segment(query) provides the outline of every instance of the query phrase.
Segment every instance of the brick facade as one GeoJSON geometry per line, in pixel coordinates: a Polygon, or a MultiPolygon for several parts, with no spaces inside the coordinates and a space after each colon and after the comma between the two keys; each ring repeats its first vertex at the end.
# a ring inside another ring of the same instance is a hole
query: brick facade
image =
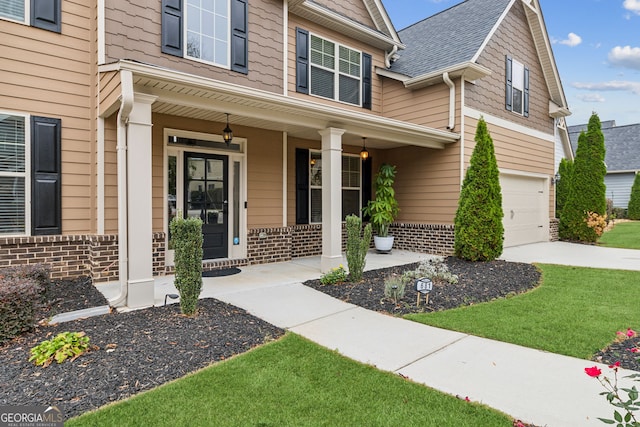
{"type": "Polygon", "coordinates": [[[452,255],[454,252],[454,225],[428,224],[419,224],[393,223],[390,228],[390,234],[394,235],[394,248],[420,253],[427,253],[437,255],[452,255]]]}
{"type": "Polygon", "coordinates": [[[554,219],[550,219],[550,228],[549,226],[550,235],[549,237],[550,241],[558,241],[559,239],[559,219],[557,218],[552,218],[554,219]]]}

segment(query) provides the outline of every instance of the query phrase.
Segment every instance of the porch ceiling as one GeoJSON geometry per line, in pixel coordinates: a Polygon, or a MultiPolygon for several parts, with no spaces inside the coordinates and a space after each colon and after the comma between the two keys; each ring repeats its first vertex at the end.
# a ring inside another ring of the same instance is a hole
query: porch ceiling
{"type": "Polygon", "coordinates": [[[277,131],[286,131],[291,136],[313,140],[320,140],[319,130],[331,127],[344,129],[343,144],[360,145],[363,137],[367,137],[367,146],[374,148],[390,148],[406,145],[411,145],[441,149],[447,144],[456,142],[460,138],[459,134],[350,110],[227,83],[131,61],[122,61],[101,67],[100,71],[128,70],[132,72],[135,92],[157,96],[157,100],[153,103],[152,112],[220,122],[226,121],[226,113],[230,113],[230,124],[277,131]]]}

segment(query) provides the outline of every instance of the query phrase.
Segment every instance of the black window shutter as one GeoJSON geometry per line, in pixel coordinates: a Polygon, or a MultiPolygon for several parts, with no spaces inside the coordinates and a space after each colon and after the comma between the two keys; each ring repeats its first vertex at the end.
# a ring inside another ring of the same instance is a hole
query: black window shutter
{"type": "Polygon", "coordinates": [[[524,83],[523,106],[523,115],[526,117],[530,116],[529,115],[529,68],[525,66],[524,71],[524,83]]]}
{"type": "MultiPolygon", "coordinates": [[[[362,162],[362,207],[365,207],[372,198],[372,181],[373,177],[372,168],[372,158],[370,155],[367,159],[362,162]]],[[[368,217],[364,217],[363,220],[368,221],[369,219],[368,217]]]]}
{"type": "Polygon", "coordinates": [[[31,26],[54,32],[61,33],[61,0],[30,0],[30,22],[31,26]]]}
{"type": "Polygon", "coordinates": [[[61,234],[61,120],[57,119],[33,116],[31,121],[31,211],[32,235],[42,235],[61,234]]]}
{"type": "Polygon", "coordinates": [[[300,93],[309,94],[309,32],[300,28],[296,28],[296,91],[300,93]]]}
{"type": "Polygon", "coordinates": [[[362,82],[362,107],[371,110],[372,108],[372,55],[363,52],[362,57],[362,67],[363,71],[362,82]]]}
{"type": "Polygon", "coordinates": [[[247,0],[231,0],[231,70],[242,73],[248,74],[248,4],[247,0]]]}
{"type": "Polygon", "coordinates": [[[506,91],[505,95],[506,103],[506,109],[509,111],[513,111],[513,103],[512,99],[513,93],[512,86],[513,88],[512,77],[512,65],[513,61],[510,56],[506,56],[506,91]]]}
{"type": "Polygon", "coordinates": [[[168,54],[181,57],[183,56],[183,0],[162,0],[161,35],[161,52],[168,54]]]}
{"type": "Polygon", "coordinates": [[[296,173],[296,224],[309,224],[309,150],[297,148],[295,158],[296,163],[295,167],[296,173]]]}

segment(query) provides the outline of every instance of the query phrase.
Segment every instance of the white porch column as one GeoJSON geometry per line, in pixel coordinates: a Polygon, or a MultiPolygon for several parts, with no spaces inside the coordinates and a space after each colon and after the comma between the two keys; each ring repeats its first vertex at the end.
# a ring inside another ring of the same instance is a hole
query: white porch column
{"type": "Polygon", "coordinates": [[[322,137],[322,242],[321,271],[326,272],[333,268],[338,267],[342,261],[342,253],[341,249],[342,237],[342,140],[345,129],[328,128],[318,132],[322,137]]]}
{"type": "Polygon", "coordinates": [[[127,170],[128,180],[127,184],[128,204],[127,214],[128,244],[128,265],[129,271],[127,284],[128,288],[127,306],[134,308],[154,305],[154,287],[152,253],[152,111],[151,106],[157,97],[136,93],[127,128],[127,170]]]}

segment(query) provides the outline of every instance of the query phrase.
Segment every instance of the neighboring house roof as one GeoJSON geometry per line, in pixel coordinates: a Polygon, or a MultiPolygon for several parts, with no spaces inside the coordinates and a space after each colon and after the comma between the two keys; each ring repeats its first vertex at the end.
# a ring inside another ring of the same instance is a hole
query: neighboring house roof
{"type": "MultiPolygon", "coordinates": [[[[605,150],[606,148],[605,162],[607,166],[607,172],[640,171],[640,124],[636,124],[621,126],[616,126],[614,121],[606,121],[602,123],[602,130],[605,140],[605,150]]],[[[587,130],[587,124],[572,126],[568,128],[573,151],[576,152],[578,138],[581,132],[587,130]]]]}
{"type": "MultiPolygon", "coordinates": [[[[397,32],[405,46],[405,50],[401,51],[396,62],[392,64],[389,70],[399,76],[407,76],[402,80],[408,86],[421,77],[431,77],[448,70],[466,67],[479,66],[476,62],[486,45],[513,5],[518,1],[522,2],[552,101],[556,105],[549,111],[556,117],[569,116],[568,106],[551,47],[550,42],[538,0],[467,0],[397,32]]],[[[483,70],[474,70],[476,77],[481,79],[483,70]]]]}

